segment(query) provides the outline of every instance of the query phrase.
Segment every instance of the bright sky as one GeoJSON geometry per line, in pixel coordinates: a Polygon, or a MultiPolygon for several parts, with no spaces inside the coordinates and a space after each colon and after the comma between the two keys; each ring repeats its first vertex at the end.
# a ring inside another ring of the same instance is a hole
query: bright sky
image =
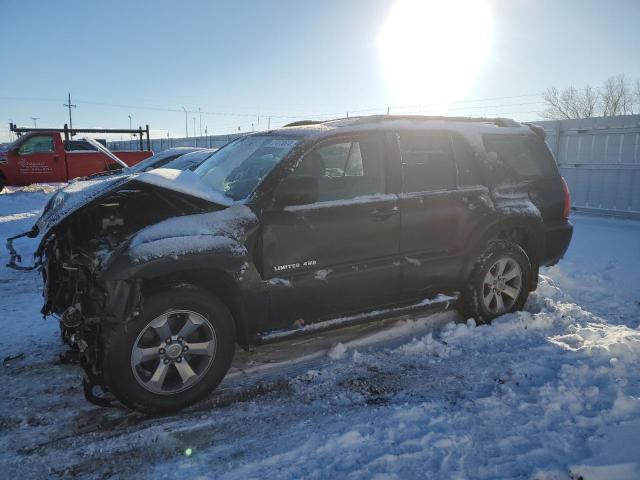
{"type": "Polygon", "coordinates": [[[200,107],[203,127],[213,134],[267,128],[269,120],[272,127],[298,119],[377,113],[418,113],[507,116],[522,120],[536,119],[542,107],[540,93],[546,86],[600,85],[607,76],[623,73],[633,80],[640,78],[640,0],[553,0],[385,1],[379,0],[267,1],[113,1],[105,2],[0,0],[0,141],[9,140],[8,122],[33,126],[32,117],[38,117],[38,126],[60,127],[69,119],[64,105],[68,91],[77,107],[73,112],[74,127],[128,128],[130,114],[133,126],[149,124],[155,136],[184,136],[186,107],[189,133],[200,132],[200,107]]]}

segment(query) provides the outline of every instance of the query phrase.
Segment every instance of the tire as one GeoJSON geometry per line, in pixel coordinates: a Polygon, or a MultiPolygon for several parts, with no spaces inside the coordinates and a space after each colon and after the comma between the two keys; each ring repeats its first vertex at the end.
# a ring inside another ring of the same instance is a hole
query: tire
{"type": "Polygon", "coordinates": [[[524,306],[529,294],[532,274],[530,261],[526,253],[520,246],[512,242],[504,240],[495,240],[490,242],[484,252],[477,259],[471,274],[462,292],[459,310],[465,317],[473,317],[478,324],[490,323],[492,319],[503,314],[521,310],[524,306]]]}
{"type": "Polygon", "coordinates": [[[104,340],[104,352],[102,366],[106,386],[120,402],[129,408],[150,414],[167,413],[182,409],[204,398],[215,389],[225,376],[231,364],[235,349],[235,327],[231,313],[220,299],[195,287],[181,286],[157,292],[144,299],[143,314],[130,322],[117,325],[104,340]],[[185,338],[179,338],[181,332],[185,338]]]}
{"type": "Polygon", "coordinates": [[[3,191],[6,184],[6,180],[4,176],[1,173],[0,175],[0,192],[2,192],[3,191]]]}

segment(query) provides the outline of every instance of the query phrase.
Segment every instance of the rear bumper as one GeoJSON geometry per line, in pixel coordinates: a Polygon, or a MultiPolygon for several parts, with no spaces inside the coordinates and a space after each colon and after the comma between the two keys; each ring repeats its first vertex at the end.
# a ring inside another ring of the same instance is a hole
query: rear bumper
{"type": "Polygon", "coordinates": [[[573,225],[568,221],[564,222],[564,223],[551,227],[545,229],[545,248],[543,257],[541,263],[544,266],[550,266],[556,264],[564,255],[569,246],[573,232],[573,225]]]}

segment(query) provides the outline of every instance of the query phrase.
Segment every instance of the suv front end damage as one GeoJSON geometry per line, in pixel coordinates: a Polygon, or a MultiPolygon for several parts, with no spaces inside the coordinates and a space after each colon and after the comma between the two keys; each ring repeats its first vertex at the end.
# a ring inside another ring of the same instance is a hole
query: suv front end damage
{"type": "MultiPolygon", "coordinates": [[[[56,199],[64,198],[65,193],[59,193],[49,202],[37,224],[32,230],[8,239],[7,245],[10,255],[9,267],[20,270],[39,269],[42,275],[44,304],[41,311],[44,316],[53,316],[59,320],[62,339],[70,348],[62,360],[78,361],[85,370],[85,394],[91,402],[103,404],[103,400],[93,394],[93,387],[97,385],[104,388],[101,369],[101,350],[104,340],[114,325],[128,321],[138,313],[141,296],[141,281],[133,276],[123,279],[107,278],[110,266],[121,256],[127,256],[131,238],[147,226],[156,224],[168,218],[220,210],[223,206],[142,182],[119,182],[112,182],[113,188],[101,191],[99,195],[89,195],[86,202],[57,218],[56,199]],[[35,254],[35,264],[29,267],[20,265],[22,258],[13,246],[13,241],[23,236],[36,237],[42,232],[42,238],[35,254]],[[47,222],[47,218],[56,218],[57,222],[47,222]]],[[[60,202],[59,210],[69,209],[68,202],[60,202]]]]}
{"type": "Polygon", "coordinates": [[[85,395],[89,401],[102,405],[106,402],[104,398],[95,394],[94,387],[98,386],[105,390],[101,367],[101,340],[113,325],[130,315],[135,309],[135,300],[140,297],[139,281],[105,282],[100,279],[100,270],[105,257],[108,253],[91,251],[72,246],[69,229],[58,229],[44,241],[39,252],[43,282],[44,305],[42,309],[43,316],[53,316],[59,319],[62,340],[71,348],[63,358],[69,361],[78,361],[85,371],[84,385],[85,395]]]}

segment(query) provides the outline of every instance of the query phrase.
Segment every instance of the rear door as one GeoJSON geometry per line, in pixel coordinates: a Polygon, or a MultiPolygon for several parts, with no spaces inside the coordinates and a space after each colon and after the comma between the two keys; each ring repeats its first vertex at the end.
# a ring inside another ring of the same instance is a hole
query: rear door
{"type": "Polygon", "coordinates": [[[25,140],[19,147],[14,157],[15,164],[16,178],[20,184],[55,182],[66,181],[66,171],[64,153],[61,142],[57,142],[60,149],[57,152],[55,139],[53,135],[49,134],[34,134],[25,140]]]}
{"type": "Polygon", "coordinates": [[[276,326],[284,326],[301,319],[307,324],[324,316],[370,308],[396,300],[400,292],[400,271],[398,262],[400,222],[398,198],[391,183],[384,134],[367,134],[337,139],[322,143],[305,155],[292,174],[313,175],[318,180],[319,196],[317,203],[285,207],[268,211],[263,215],[263,271],[270,284],[270,316],[276,326]]]}
{"type": "Polygon", "coordinates": [[[465,251],[473,226],[485,216],[488,210],[487,189],[480,184],[476,174],[468,170],[474,167],[474,158],[468,158],[468,163],[463,166],[464,155],[474,157],[471,148],[459,135],[446,131],[423,130],[419,131],[402,131],[397,134],[402,168],[402,192],[400,196],[401,218],[401,232],[400,251],[402,256],[403,294],[409,297],[419,297],[427,291],[453,286],[463,265],[465,251]],[[463,169],[467,178],[476,178],[463,182],[463,169]],[[456,163],[456,153],[460,160],[456,163]]]}

